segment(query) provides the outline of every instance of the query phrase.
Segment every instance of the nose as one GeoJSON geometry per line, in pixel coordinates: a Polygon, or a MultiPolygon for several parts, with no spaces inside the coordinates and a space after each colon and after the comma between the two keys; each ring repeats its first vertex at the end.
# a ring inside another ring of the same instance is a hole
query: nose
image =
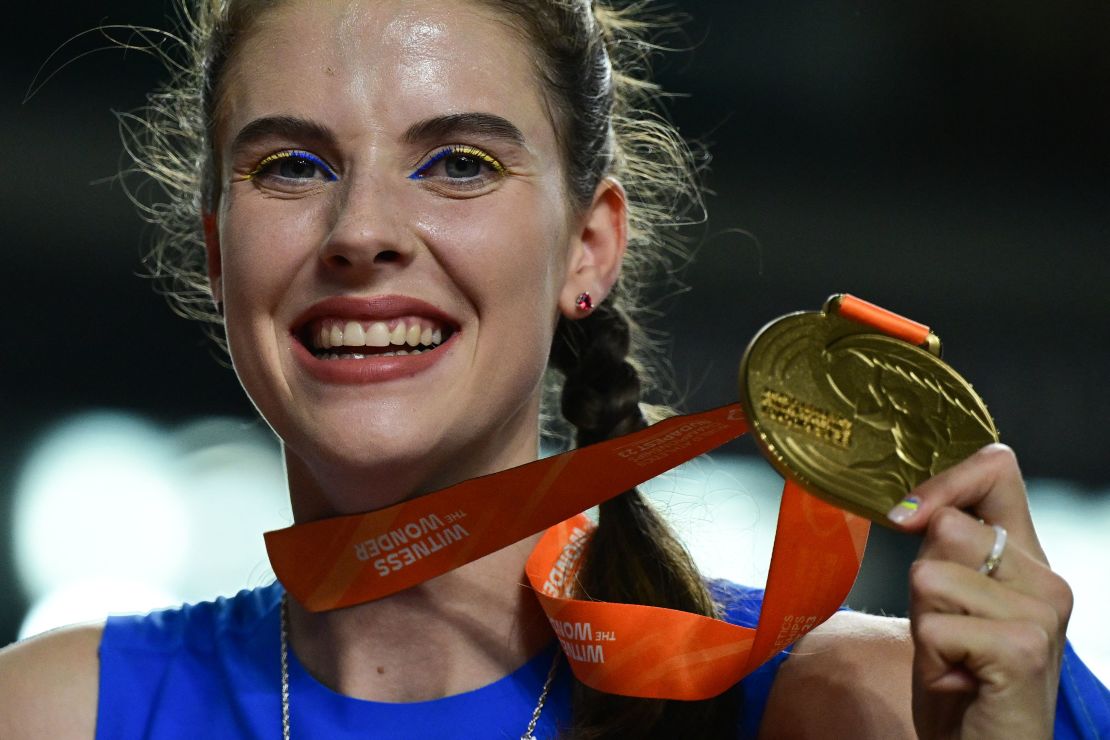
{"type": "Polygon", "coordinates": [[[323,268],[344,278],[356,279],[374,271],[403,266],[411,261],[414,252],[413,237],[402,226],[403,214],[389,190],[368,179],[352,183],[338,205],[332,228],[321,247],[319,256],[323,268]]]}

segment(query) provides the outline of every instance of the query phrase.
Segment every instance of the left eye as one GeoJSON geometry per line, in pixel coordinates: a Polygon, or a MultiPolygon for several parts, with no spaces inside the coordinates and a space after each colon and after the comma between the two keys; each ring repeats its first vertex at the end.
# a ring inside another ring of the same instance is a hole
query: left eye
{"type": "Polygon", "coordinates": [[[507,175],[506,169],[498,160],[488,153],[475,147],[463,145],[456,145],[444,148],[427,159],[409,178],[416,180],[434,180],[446,187],[473,189],[482,187],[492,180],[507,175]]]}

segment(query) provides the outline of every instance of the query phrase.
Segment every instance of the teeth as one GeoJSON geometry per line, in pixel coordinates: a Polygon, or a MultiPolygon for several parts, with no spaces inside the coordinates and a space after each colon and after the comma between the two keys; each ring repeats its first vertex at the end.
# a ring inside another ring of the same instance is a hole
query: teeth
{"type": "Polygon", "coordinates": [[[407,335],[406,326],[403,321],[399,321],[391,333],[389,338],[391,344],[400,346],[405,344],[407,335]]]}
{"type": "Polygon", "coordinates": [[[366,344],[366,337],[364,331],[359,323],[354,321],[348,321],[343,330],[343,342],[344,346],[358,347],[366,344]]]}
{"type": "Polygon", "coordinates": [[[383,322],[373,322],[370,326],[365,335],[365,346],[384,347],[390,345],[390,334],[387,325],[383,322]]]}
{"type": "Polygon", "coordinates": [[[316,334],[312,338],[312,342],[319,351],[339,347],[360,347],[364,346],[385,348],[392,346],[400,348],[413,349],[420,346],[433,347],[442,344],[444,329],[430,326],[423,326],[419,319],[402,320],[396,320],[391,330],[389,322],[381,321],[366,323],[355,321],[326,320],[321,323],[316,334]]]}

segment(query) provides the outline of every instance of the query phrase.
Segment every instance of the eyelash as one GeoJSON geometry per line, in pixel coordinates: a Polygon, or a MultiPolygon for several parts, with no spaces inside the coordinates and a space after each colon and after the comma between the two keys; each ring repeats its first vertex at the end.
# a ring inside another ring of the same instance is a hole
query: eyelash
{"type": "Polygon", "coordinates": [[[251,172],[240,178],[242,180],[252,180],[261,174],[269,166],[284,159],[302,159],[319,167],[325,176],[326,181],[333,182],[339,179],[333,170],[324,160],[309,152],[302,150],[285,150],[270,154],[260,161],[251,172]]]}
{"type": "Polygon", "coordinates": [[[410,175],[408,179],[417,180],[424,179],[427,173],[432,167],[446,158],[453,155],[464,155],[474,157],[488,165],[500,176],[505,176],[507,172],[506,168],[495,158],[486,152],[473,146],[463,145],[451,145],[440,150],[410,175]]]}

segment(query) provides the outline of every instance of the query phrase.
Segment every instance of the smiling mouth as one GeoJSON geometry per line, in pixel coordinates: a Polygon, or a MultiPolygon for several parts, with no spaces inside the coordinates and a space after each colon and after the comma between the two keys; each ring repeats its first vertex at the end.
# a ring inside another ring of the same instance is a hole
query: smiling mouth
{"type": "Polygon", "coordinates": [[[416,355],[435,350],[450,338],[455,329],[445,324],[424,318],[409,317],[392,319],[385,321],[356,321],[347,319],[329,318],[318,319],[301,328],[295,335],[308,348],[318,360],[361,360],[378,357],[390,357],[416,355]]]}

